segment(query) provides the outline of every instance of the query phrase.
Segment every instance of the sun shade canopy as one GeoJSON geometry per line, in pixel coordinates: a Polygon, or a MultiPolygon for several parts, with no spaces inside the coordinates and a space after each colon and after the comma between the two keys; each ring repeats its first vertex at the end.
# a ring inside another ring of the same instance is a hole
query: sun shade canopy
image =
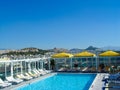
{"type": "Polygon", "coordinates": [[[74,57],[92,57],[96,55],[92,53],[87,51],[83,51],[83,52],[75,54],[74,57]]]}
{"type": "Polygon", "coordinates": [[[68,58],[73,57],[73,55],[69,53],[57,53],[59,54],[55,54],[51,57],[54,58],[68,58]]]}
{"type": "Polygon", "coordinates": [[[98,55],[101,56],[120,56],[120,54],[116,52],[112,51],[109,50],[109,51],[104,52],[98,55]]]}

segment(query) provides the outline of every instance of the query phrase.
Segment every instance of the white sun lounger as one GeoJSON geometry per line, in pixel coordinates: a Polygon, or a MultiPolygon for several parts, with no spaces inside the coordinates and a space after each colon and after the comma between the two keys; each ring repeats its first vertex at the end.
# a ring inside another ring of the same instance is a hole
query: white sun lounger
{"type": "Polygon", "coordinates": [[[19,78],[15,78],[11,77],[11,79],[16,80],[22,82],[23,82],[23,80],[19,78]]]}
{"type": "Polygon", "coordinates": [[[0,88],[4,88],[9,86],[13,84],[12,83],[4,82],[0,77],[0,88]]]}
{"type": "Polygon", "coordinates": [[[6,80],[14,84],[14,83],[17,84],[22,82],[23,80],[18,79],[14,79],[14,78],[10,76],[11,77],[6,77],[6,80]]]}
{"type": "Polygon", "coordinates": [[[33,73],[35,74],[31,73],[33,72],[29,72],[27,73],[34,77],[38,77],[38,74],[33,73]]]}
{"type": "Polygon", "coordinates": [[[26,73],[25,74],[25,75],[31,77],[35,78],[38,77],[30,72],[26,73]]]}
{"type": "Polygon", "coordinates": [[[35,70],[32,71],[37,75],[40,76],[40,73],[35,70]]]}
{"type": "Polygon", "coordinates": [[[0,77],[0,84],[5,84],[9,86],[13,84],[8,82],[3,81],[0,77]]]}
{"type": "Polygon", "coordinates": [[[15,75],[19,78],[25,80],[30,80],[30,78],[21,76],[22,75],[15,75]]]}
{"type": "Polygon", "coordinates": [[[4,84],[0,84],[0,88],[4,88],[9,86],[10,85],[4,84]]]}
{"type": "Polygon", "coordinates": [[[84,67],[86,68],[82,69],[82,71],[86,71],[88,68],[89,67],[84,67]]]}
{"type": "Polygon", "coordinates": [[[40,73],[44,75],[47,74],[43,69],[39,69],[40,73]]]}
{"type": "Polygon", "coordinates": [[[47,73],[51,73],[51,71],[49,70],[44,69],[43,71],[45,71],[47,73]]]}
{"type": "Polygon", "coordinates": [[[38,75],[44,75],[46,74],[42,73],[36,69],[33,71],[40,74],[38,75]]]}
{"type": "Polygon", "coordinates": [[[22,73],[20,76],[25,78],[32,79],[34,77],[28,76],[24,76],[22,73]]]}

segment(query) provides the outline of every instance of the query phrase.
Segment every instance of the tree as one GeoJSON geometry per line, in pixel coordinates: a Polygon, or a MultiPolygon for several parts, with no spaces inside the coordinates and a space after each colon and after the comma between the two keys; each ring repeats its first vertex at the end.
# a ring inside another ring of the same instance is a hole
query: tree
{"type": "Polygon", "coordinates": [[[55,60],[53,59],[50,60],[51,69],[54,70],[55,68],[55,60]]]}
{"type": "Polygon", "coordinates": [[[102,62],[99,66],[101,71],[104,71],[105,66],[104,65],[102,62]]]}

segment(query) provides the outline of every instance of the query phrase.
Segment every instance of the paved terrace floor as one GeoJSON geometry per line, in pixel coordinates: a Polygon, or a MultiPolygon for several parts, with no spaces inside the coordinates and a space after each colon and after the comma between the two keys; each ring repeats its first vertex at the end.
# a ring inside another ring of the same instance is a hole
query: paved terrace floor
{"type": "Polygon", "coordinates": [[[103,80],[102,82],[103,77],[109,75],[105,73],[98,73],[90,88],[88,89],[91,90],[102,90],[102,88],[104,84],[103,80]]]}

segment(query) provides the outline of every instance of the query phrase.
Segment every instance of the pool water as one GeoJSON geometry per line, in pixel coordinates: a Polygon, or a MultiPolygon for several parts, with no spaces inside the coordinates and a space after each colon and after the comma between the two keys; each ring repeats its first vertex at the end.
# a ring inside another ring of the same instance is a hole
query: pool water
{"type": "Polygon", "coordinates": [[[96,74],[57,74],[53,76],[39,81],[33,83],[22,87],[17,89],[18,90],[88,90],[91,85],[93,81],[96,76],[96,74]]]}

